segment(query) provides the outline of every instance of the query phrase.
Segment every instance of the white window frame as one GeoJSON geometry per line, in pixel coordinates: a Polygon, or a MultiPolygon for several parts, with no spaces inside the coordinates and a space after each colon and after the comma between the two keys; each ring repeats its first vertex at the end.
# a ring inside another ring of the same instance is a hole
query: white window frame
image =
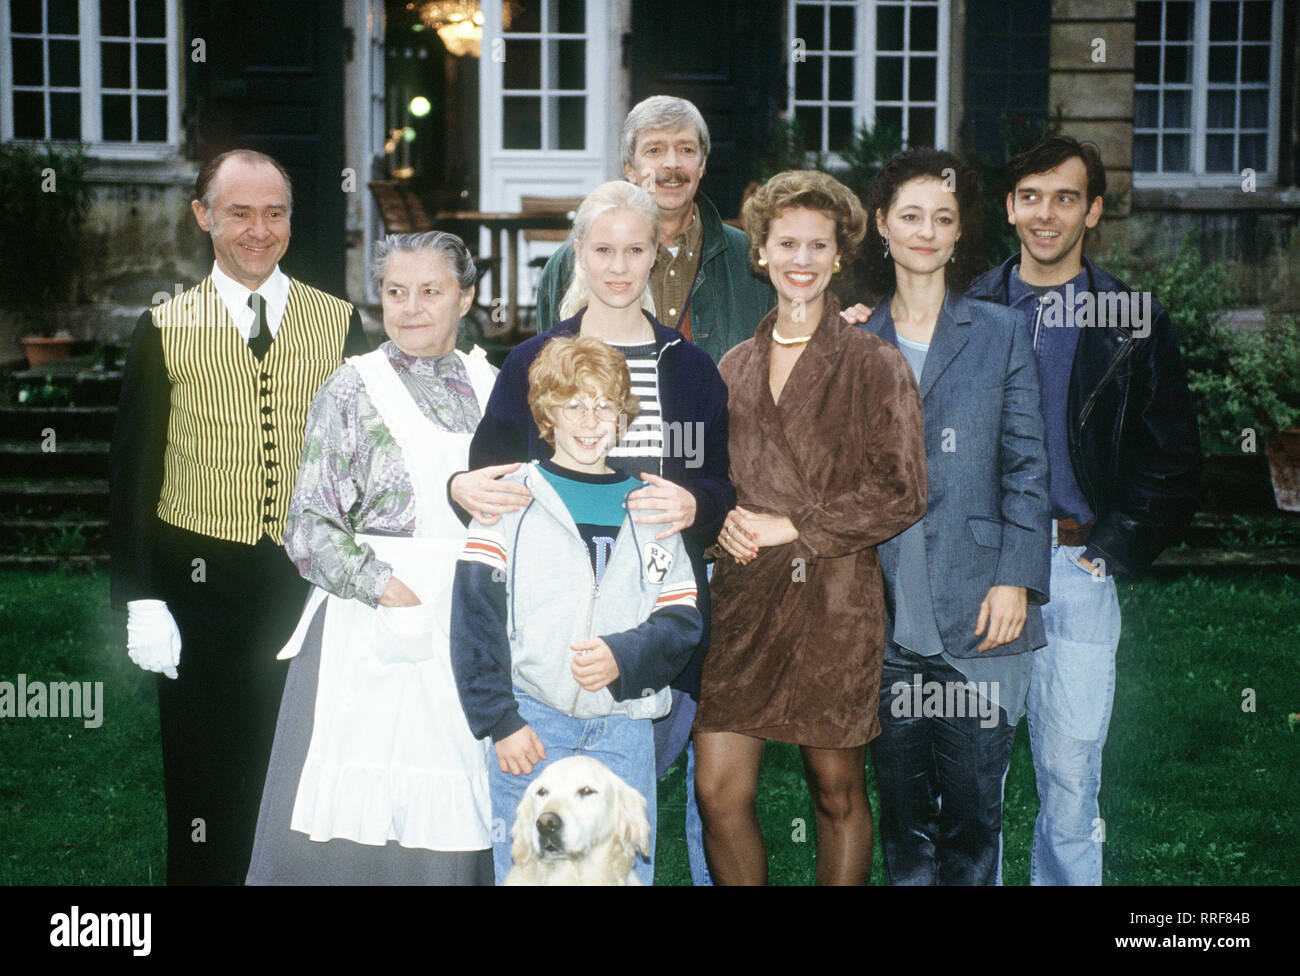
{"type": "MultiPolygon", "coordinates": [[[[165,142],[128,143],[102,140],[101,73],[100,48],[101,40],[98,0],[78,0],[78,17],[80,49],[81,140],[15,139],[13,125],[13,82],[10,13],[8,0],[0,0],[0,67],[0,142],[31,144],[74,145],[79,141],[88,156],[106,160],[152,160],[173,158],[179,149],[181,138],[180,0],[164,0],[167,23],[165,38],[167,81],[167,137],[165,142]]],[[[108,89],[111,94],[120,90],[108,89]]]]}
{"type": "MultiPolygon", "coordinates": [[[[1193,0],[1193,25],[1191,73],[1191,108],[1190,171],[1186,173],[1167,173],[1133,170],[1134,189],[1180,189],[1239,186],[1242,180],[1241,172],[1209,173],[1205,171],[1208,101],[1210,86],[1208,79],[1210,7],[1211,0],[1193,0]]],[[[1282,0],[1268,0],[1272,6],[1270,22],[1273,26],[1270,42],[1269,103],[1267,126],[1266,170],[1256,170],[1256,186],[1271,186],[1276,184],[1279,141],[1281,97],[1281,48],[1282,0]]],[[[1162,81],[1154,85],[1144,85],[1142,90],[1162,93],[1165,89],[1162,81]]],[[[1142,133],[1163,131],[1150,128],[1142,133]]],[[[1134,125],[1134,138],[1140,134],[1134,125]]],[[[1239,124],[1231,131],[1240,132],[1239,124]]],[[[1135,74],[1135,97],[1138,91],[1135,74]]]]}
{"type": "MultiPolygon", "coordinates": [[[[877,52],[875,48],[877,3],[872,0],[813,0],[823,7],[851,7],[855,9],[856,38],[852,51],[829,52],[838,56],[851,54],[855,63],[853,128],[855,132],[865,120],[874,131],[876,124],[875,67],[877,52]]],[[[902,56],[904,65],[903,92],[907,95],[911,58],[909,29],[911,9],[916,6],[933,6],[937,7],[935,119],[934,148],[947,149],[949,121],[950,29],[950,0],[938,0],[936,4],[920,3],[915,0],[891,0],[885,5],[905,7],[904,50],[884,52],[888,56],[902,56]]],[[[787,116],[793,119],[796,106],[844,106],[844,101],[795,99],[795,60],[788,56],[787,73],[787,116]]],[[[786,50],[792,52],[796,26],[795,9],[800,0],[786,0],[786,50]]],[[[907,111],[909,107],[930,107],[928,102],[882,102],[887,107],[900,106],[903,111],[903,141],[907,144],[907,111]]],[[[841,153],[823,150],[818,146],[811,154],[822,153],[831,165],[847,165],[841,153]]],[[[823,93],[828,80],[829,61],[823,56],[823,93]]],[[[823,144],[827,134],[823,129],[823,144]]]]}

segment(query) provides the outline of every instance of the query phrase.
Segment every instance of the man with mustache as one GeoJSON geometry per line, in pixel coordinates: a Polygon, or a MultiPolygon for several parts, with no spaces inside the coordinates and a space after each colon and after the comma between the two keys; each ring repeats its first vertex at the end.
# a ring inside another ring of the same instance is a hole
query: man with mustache
{"type": "MultiPolygon", "coordinates": [[[[709,131],[703,117],[689,100],[658,94],[640,102],[627,115],[619,141],[625,177],[652,194],[660,211],[660,235],[650,281],[658,319],[710,353],[716,363],[735,344],[752,336],[754,328],[776,302],[771,285],[748,270],[746,235],[723,222],[714,204],[698,192],[710,147],[709,131]]],[[[539,333],[554,326],[560,301],[572,275],[573,251],[567,242],[548,260],[539,285],[537,308],[539,333]]]]}

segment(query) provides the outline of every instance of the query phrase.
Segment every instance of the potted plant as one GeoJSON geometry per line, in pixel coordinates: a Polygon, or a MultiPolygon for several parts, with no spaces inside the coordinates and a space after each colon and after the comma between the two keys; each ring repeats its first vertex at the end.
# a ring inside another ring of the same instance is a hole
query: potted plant
{"type": "MultiPolygon", "coordinates": [[[[1244,414],[1262,429],[1277,505],[1285,511],[1300,511],[1300,320],[1292,316],[1266,318],[1264,328],[1258,332],[1241,334],[1236,337],[1229,361],[1228,384],[1244,414]]],[[[1250,430],[1248,423],[1242,431],[1250,430]]]]}
{"type": "Polygon", "coordinates": [[[32,367],[55,358],[66,358],[75,339],[65,333],[58,335],[52,312],[54,306],[70,301],[80,271],[83,254],[83,231],[92,196],[85,175],[85,159],[80,146],[66,151],[49,145],[35,147],[12,145],[0,150],[0,304],[14,310],[22,327],[33,333],[23,339],[32,367]]]}

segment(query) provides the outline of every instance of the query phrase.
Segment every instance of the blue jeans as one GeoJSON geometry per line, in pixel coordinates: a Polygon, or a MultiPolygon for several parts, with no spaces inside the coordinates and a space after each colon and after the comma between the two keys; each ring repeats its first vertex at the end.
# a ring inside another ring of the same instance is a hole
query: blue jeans
{"type": "Polygon", "coordinates": [[[1031,885],[1101,885],[1103,827],[1098,808],[1102,754],[1111,715],[1116,675],[1115,662],[1121,623],[1114,577],[1095,577],[1077,563],[1083,546],[1054,546],[1052,553],[1049,602],[1042,609],[1048,645],[1034,652],[1027,704],[1028,726],[1040,804],[1035,825],[1030,874],[1031,885]]]}
{"type": "Polygon", "coordinates": [[[644,885],[653,885],[653,854],[656,832],[656,805],[655,756],[652,723],[644,719],[633,719],[617,714],[591,719],[572,718],[516,690],[520,717],[531,727],[543,744],[547,758],[535,766],[530,774],[518,776],[503,772],[495,759],[489,763],[493,826],[493,859],[496,884],[501,885],[512,866],[509,832],[515,821],[517,808],[529,784],[551,763],[570,756],[585,755],[601,761],[613,772],[645,796],[650,827],[651,856],[640,858],[634,870],[644,885]]]}
{"type": "Polygon", "coordinates": [[[694,785],[694,746],[690,731],[697,705],[696,701],[685,692],[672,689],[672,710],[669,715],[654,722],[656,754],[656,776],[664,775],[684,749],[687,758],[686,777],[685,837],[693,886],[712,886],[712,881],[708,869],[703,846],[703,832],[694,785]]]}

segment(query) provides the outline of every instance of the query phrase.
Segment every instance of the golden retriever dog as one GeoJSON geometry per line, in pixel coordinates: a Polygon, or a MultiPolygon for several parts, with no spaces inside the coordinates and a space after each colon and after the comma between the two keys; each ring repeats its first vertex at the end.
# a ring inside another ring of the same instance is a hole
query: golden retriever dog
{"type": "Polygon", "coordinates": [[[650,834],[645,797],[597,760],[581,755],[553,762],[529,785],[519,806],[511,835],[514,866],[505,879],[505,885],[640,885],[633,871],[639,854],[650,854],[650,834]]]}

